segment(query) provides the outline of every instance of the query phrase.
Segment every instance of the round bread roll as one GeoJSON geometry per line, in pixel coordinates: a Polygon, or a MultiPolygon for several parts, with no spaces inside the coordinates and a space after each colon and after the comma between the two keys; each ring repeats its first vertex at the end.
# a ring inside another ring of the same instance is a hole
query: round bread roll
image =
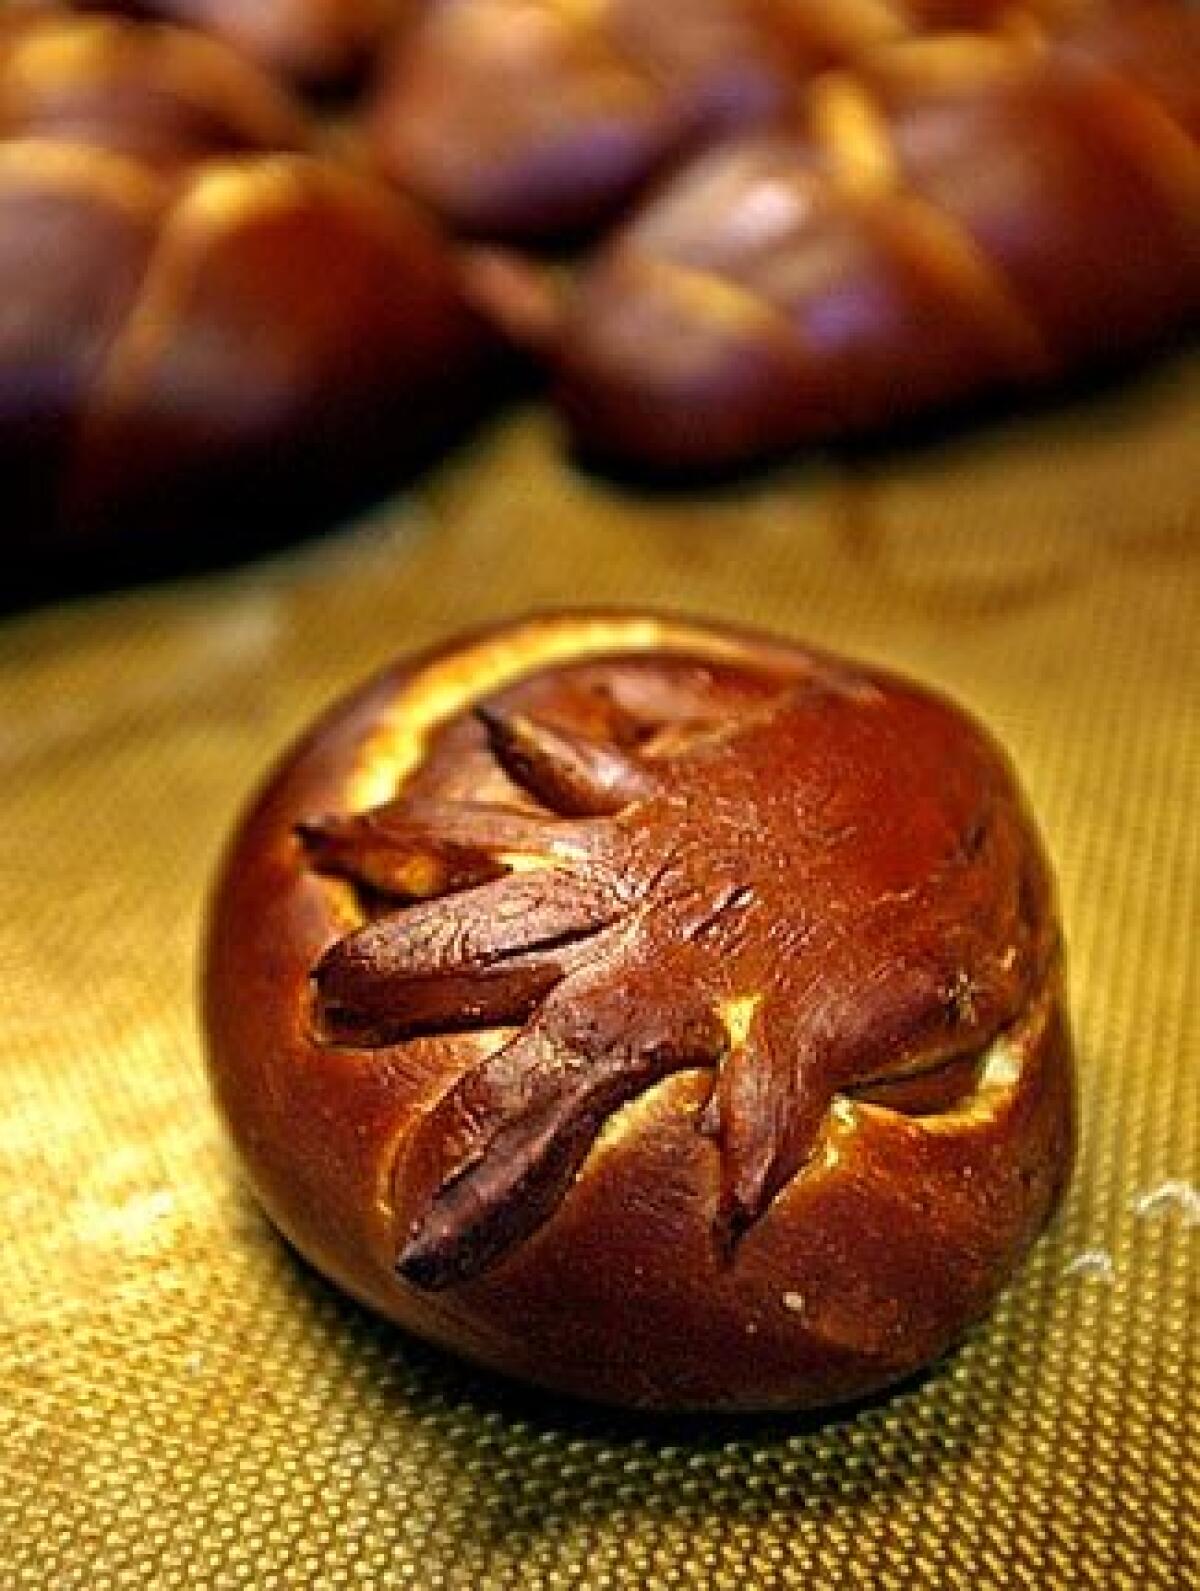
{"type": "Polygon", "coordinates": [[[944,700],[890,675],[756,634],[658,616],[572,614],[519,621],[401,663],[335,708],[279,764],[233,838],[211,907],[203,1014],[215,1097],[261,1202],[292,1244],[338,1285],[417,1334],[498,1371],[589,1400],[656,1409],[770,1409],[825,1405],[880,1389],[938,1357],[987,1309],[1052,1211],[1069,1174],[1073,1139],[1073,1069],[1051,871],[1007,760],[981,728],[944,700]]]}

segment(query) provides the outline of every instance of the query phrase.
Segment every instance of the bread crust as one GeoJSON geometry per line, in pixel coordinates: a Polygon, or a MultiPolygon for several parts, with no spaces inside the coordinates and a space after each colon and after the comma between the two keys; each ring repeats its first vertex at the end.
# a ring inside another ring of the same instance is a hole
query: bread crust
{"type": "Polygon", "coordinates": [[[419,465],[478,414],[499,375],[495,341],[466,302],[440,231],[415,206],[367,176],[322,154],[309,115],[282,87],[215,39],[165,26],[36,10],[0,20],[0,290],[11,310],[0,325],[0,466],[7,486],[7,542],[55,583],[65,560],[84,579],[171,564],[177,557],[249,549],[354,506],[419,465]]]}
{"type": "Polygon", "coordinates": [[[410,10],[408,0],[266,0],[248,4],[243,0],[75,0],[79,8],[124,12],[136,18],[151,18],[208,32],[264,67],[309,90],[339,89],[359,78],[390,31],[410,10]]]}
{"type": "Polygon", "coordinates": [[[1185,335],[1200,310],[1200,27],[1188,6],[1135,4],[1114,13],[1102,6],[1080,26],[1032,47],[1023,39],[943,38],[879,53],[856,70],[814,82],[793,119],[725,140],[676,170],[593,252],[555,314],[543,308],[537,330],[556,375],[556,395],[578,448],[609,464],[667,476],[736,468],[801,447],[894,430],[965,404],[984,405],[1069,384],[1185,335]]]}
{"type": "MultiPolygon", "coordinates": [[[[1030,970],[1014,1013],[985,1043],[970,1081],[950,1099],[901,1107],[904,1082],[834,1093],[808,1156],[728,1245],[715,1240],[728,1146],[701,1128],[714,1080],[702,1067],[682,1066],[624,1101],[601,1124],[557,1203],[473,1273],[429,1287],[396,1272],[421,1178],[422,1133],[463,1076],[497,1049],[498,1035],[443,1024],[411,1038],[360,1045],[330,1036],[314,996],[314,970],[363,920],[362,894],[315,862],[297,827],[323,814],[358,814],[434,776],[454,797],[472,794],[481,752],[469,709],[524,681],[597,659],[625,658],[634,678],[685,655],[695,667],[767,677],[843,665],[748,632],[641,614],[540,616],[465,639],[399,664],[329,712],[272,772],[232,841],[211,903],[202,1004],[214,1097],[261,1203],[295,1247],[342,1288],[418,1335],[501,1372],[583,1398],[639,1407],[756,1409],[819,1406],[863,1395],[903,1377],[943,1353],[986,1311],[1053,1209],[1069,1175],[1074,1139],[1073,1065],[1052,896],[1036,830],[1018,806],[1019,865],[1034,879],[1030,970]],[[476,737],[457,774],[457,750],[476,737]]],[[[922,692],[911,697],[990,758],[1007,794],[1019,801],[1002,755],[964,715],[922,692]]],[[[912,688],[870,670],[848,675],[885,699],[912,688]]],[[[664,1009],[679,991],[662,988],[664,1009]]]]}

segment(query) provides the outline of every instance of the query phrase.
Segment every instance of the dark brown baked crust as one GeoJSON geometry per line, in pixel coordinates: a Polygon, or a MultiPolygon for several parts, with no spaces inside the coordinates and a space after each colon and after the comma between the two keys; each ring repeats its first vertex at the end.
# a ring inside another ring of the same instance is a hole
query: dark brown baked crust
{"type": "Polygon", "coordinates": [[[584,6],[556,0],[439,0],[414,13],[378,76],[369,120],[379,164],[399,185],[421,197],[457,231],[515,243],[585,235],[607,223],[652,181],[692,152],[750,128],[785,119],[805,85],[822,70],[855,65],[900,42],[960,30],[993,33],[1055,25],[1076,0],[675,0],[669,7],[650,0],[596,0],[584,6]]]}
{"type": "Polygon", "coordinates": [[[391,28],[420,0],[73,0],[77,9],[109,11],[185,25],[208,32],[264,67],[304,87],[318,89],[338,87],[356,79],[367,68],[391,28]]]}
{"type": "Polygon", "coordinates": [[[801,445],[887,429],[959,404],[1045,388],[1147,349],[1185,329],[1200,311],[1200,15],[1178,5],[1131,5],[1120,17],[1105,13],[1051,44],[947,38],[879,54],[855,72],[822,79],[789,123],[728,141],[674,174],[582,270],[553,333],[541,332],[573,434],[586,452],[623,465],[674,472],[734,466],[801,445]]]}
{"type": "Polygon", "coordinates": [[[427,218],[383,185],[317,155],[307,114],[276,84],[218,43],[193,33],[111,19],[16,13],[0,27],[0,296],[0,473],[4,478],[5,544],[26,558],[55,557],[64,542],[82,559],[97,551],[153,554],[191,525],[207,540],[249,544],[289,517],[347,506],[443,441],[477,402],[492,342],[459,291],[449,254],[427,218]]]}
{"type": "Polygon", "coordinates": [[[505,1372],[578,1395],[638,1406],[755,1408],[833,1403],[889,1383],[939,1355],[986,1309],[1051,1211],[1069,1171],[1073,1126],[1072,1068],[1050,873],[1006,761],[978,727],[942,701],[893,678],[755,635],[657,617],[578,615],[527,620],[402,665],[332,712],[277,769],[234,839],[212,907],[204,1011],[215,1094],[261,1200],[295,1245],[342,1286],[416,1332],[505,1372]]]}
{"type": "Polygon", "coordinates": [[[666,8],[646,0],[287,1],[244,8],[234,0],[137,0],[134,10],[183,16],[214,36],[30,3],[0,13],[0,290],[14,310],[0,322],[0,461],[10,528],[26,556],[62,544],[160,549],[187,524],[235,549],[348,511],[393,485],[488,401],[500,345],[518,345],[547,378],[579,452],[617,468],[682,477],[734,469],[800,446],[892,430],[949,410],[1054,387],[1184,333],[1200,307],[1200,15],[1181,0],[694,0],[666,8]],[[378,84],[325,119],[250,61],[263,56],[291,77],[330,82],[354,70],[392,40],[378,84]],[[61,268],[49,277],[35,263],[51,249],[61,268]]]}

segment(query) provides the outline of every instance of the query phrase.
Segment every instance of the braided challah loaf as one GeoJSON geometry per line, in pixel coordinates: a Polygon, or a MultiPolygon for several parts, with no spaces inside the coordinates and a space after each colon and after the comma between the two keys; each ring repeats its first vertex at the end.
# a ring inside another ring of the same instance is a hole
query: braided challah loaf
{"type": "Polygon", "coordinates": [[[181,32],[104,19],[32,18],[11,21],[0,34],[0,427],[0,473],[5,481],[6,537],[32,555],[69,542],[81,555],[113,541],[156,557],[185,521],[236,539],[249,519],[258,539],[281,510],[312,512],[377,485],[438,440],[479,387],[478,368],[490,341],[461,297],[439,236],[411,206],[379,185],[302,150],[309,137],[305,117],[273,83],[215,43],[181,32]]]}
{"type": "Polygon", "coordinates": [[[194,161],[225,154],[303,149],[312,139],[311,120],[289,94],[234,53],[192,31],[129,26],[107,18],[75,18],[48,8],[17,10],[0,18],[0,140],[35,140],[110,150],[163,171],[194,161]]]}
{"type": "Polygon", "coordinates": [[[263,66],[311,89],[337,87],[353,80],[368,66],[389,30],[418,0],[75,0],[80,9],[104,9],[179,24],[209,32],[263,66]]]}
{"type": "MultiPolygon", "coordinates": [[[[728,466],[799,444],[894,425],[955,403],[1043,385],[1151,345],[1187,324],[1200,304],[1200,14],[1173,5],[1134,5],[1048,47],[948,39],[881,53],[869,69],[816,82],[797,124],[726,142],[676,173],[583,271],[557,322],[551,305],[540,318],[561,401],[580,445],[601,457],[669,472],[728,466]]],[[[510,317],[528,319],[535,296],[525,282],[510,317]]]]}
{"type": "Polygon", "coordinates": [[[886,44],[955,26],[1020,33],[1058,19],[1082,0],[827,0],[676,0],[669,6],[633,0],[442,0],[429,6],[400,41],[381,78],[370,122],[378,162],[396,183],[421,196],[457,230],[505,241],[545,240],[589,231],[612,217],[655,174],[698,146],[787,115],[803,85],[822,68],[859,61],[886,44]]]}
{"type": "MultiPolygon", "coordinates": [[[[364,135],[332,138],[285,87],[212,37],[25,0],[0,18],[0,438],[15,534],[39,545],[99,543],[106,528],[196,520],[212,527],[318,511],[386,484],[480,398],[497,326],[550,371],[575,440],[595,457],[673,473],[723,468],[814,440],[903,423],[950,405],[1046,385],[1159,342],[1187,326],[1200,301],[1200,13],[1176,0],[688,0],[666,11],[649,0],[365,0],[359,5],[182,5],[214,33],[236,20],[338,17],[368,52],[394,30],[390,59],[360,109],[364,135]],[[583,250],[561,274],[528,251],[570,238],[583,250]],[[406,197],[396,198],[358,159],[364,150],[406,197]]],[[[351,69],[345,64],[298,74],[328,82],[351,69]]]]}

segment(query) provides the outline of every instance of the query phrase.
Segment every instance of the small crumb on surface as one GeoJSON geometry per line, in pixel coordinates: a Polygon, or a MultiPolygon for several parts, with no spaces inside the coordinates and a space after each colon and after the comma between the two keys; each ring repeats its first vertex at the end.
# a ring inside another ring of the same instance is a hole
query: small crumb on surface
{"type": "Polygon", "coordinates": [[[979,1080],[979,1087],[987,1089],[1004,1089],[1014,1087],[1021,1074],[1021,1058],[1018,1052],[1002,1039],[996,1039],[988,1050],[979,1080]]]}
{"type": "Polygon", "coordinates": [[[1116,1269],[1111,1255],[1108,1251],[1098,1248],[1081,1251],[1066,1267],[1064,1274],[1068,1276],[1081,1276],[1105,1282],[1111,1282],[1115,1279],[1116,1269]]]}
{"type": "Polygon", "coordinates": [[[804,1313],[805,1302],[802,1294],[793,1291],[789,1291],[782,1294],[782,1303],[784,1308],[793,1313],[800,1314],[804,1313]]]}
{"type": "Polygon", "coordinates": [[[1131,1208],[1136,1216],[1150,1218],[1179,1215],[1185,1227],[1191,1228],[1200,1225],[1200,1188],[1184,1179],[1172,1178],[1132,1199],[1131,1208]]]}

